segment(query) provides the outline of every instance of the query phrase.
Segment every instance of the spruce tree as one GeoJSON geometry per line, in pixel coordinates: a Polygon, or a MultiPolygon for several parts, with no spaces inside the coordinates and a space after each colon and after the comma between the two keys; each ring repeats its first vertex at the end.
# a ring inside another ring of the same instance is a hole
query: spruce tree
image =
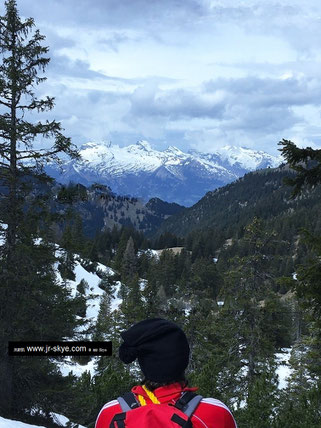
{"type": "Polygon", "coordinates": [[[295,196],[300,193],[305,185],[314,186],[321,183],[321,149],[316,150],[309,147],[303,148],[299,148],[290,140],[284,139],[278,143],[283,148],[279,149],[291,168],[297,173],[294,178],[288,178],[284,181],[293,187],[293,195],[295,196]]]}
{"type": "MultiPolygon", "coordinates": [[[[1,107],[0,124],[0,160],[1,202],[0,221],[6,225],[3,229],[4,244],[1,248],[0,267],[0,301],[6,303],[1,305],[0,318],[0,407],[3,415],[14,416],[34,406],[47,410],[46,384],[54,385],[59,374],[53,364],[47,359],[18,359],[7,355],[8,340],[56,340],[72,336],[75,323],[75,312],[69,292],[57,283],[54,269],[55,257],[55,246],[45,236],[41,243],[36,242],[45,209],[38,206],[32,211],[28,205],[30,189],[40,180],[46,178],[42,168],[47,161],[58,161],[60,153],[64,153],[73,157],[77,157],[70,140],[62,134],[61,124],[54,120],[33,123],[27,119],[34,112],[43,113],[53,108],[54,99],[48,96],[43,99],[38,99],[35,93],[37,85],[44,81],[45,77],[39,76],[45,69],[50,59],[46,55],[49,49],[41,45],[45,37],[36,29],[33,18],[22,20],[19,16],[16,0],[7,0],[5,4],[5,15],[0,17],[0,103],[1,107]],[[45,148],[36,141],[48,138],[51,142],[51,148],[45,148]]],[[[49,225],[42,224],[42,228],[49,231],[49,225]]]]}
{"type": "Polygon", "coordinates": [[[237,256],[230,260],[230,270],[226,274],[225,304],[220,313],[225,319],[230,331],[233,331],[233,336],[227,345],[230,350],[230,356],[226,369],[229,379],[234,377],[236,381],[233,386],[238,412],[245,423],[249,424],[255,407],[260,408],[266,398],[266,393],[271,395],[270,407],[271,413],[273,408],[273,397],[277,388],[277,383],[275,373],[274,355],[276,342],[275,332],[273,328],[268,328],[269,322],[274,316],[274,306],[268,302],[273,298],[274,279],[269,271],[266,250],[267,245],[274,235],[264,230],[262,221],[256,218],[246,228],[244,239],[247,249],[248,255],[241,258],[237,256]],[[262,383],[259,379],[266,377],[266,384],[262,383]]]}
{"type": "MultiPolygon", "coordinates": [[[[320,395],[321,387],[321,303],[321,243],[320,230],[316,229],[316,231],[306,230],[301,231],[301,242],[303,241],[305,245],[305,252],[309,254],[300,265],[296,266],[297,274],[297,280],[293,282],[293,289],[298,297],[300,306],[304,310],[303,315],[307,323],[307,331],[297,340],[297,344],[303,346],[304,350],[301,354],[300,359],[308,377],[313,379],[312,385],[320,395]]],[[[298,148],[294,143],[288,140],[284,140],[279,143],[284,147],[280,150],[292,169],[297,172],[293,180],[288,179],[287,184],[293,186],[293,195],[303,194],[307,187],[316,186],[320,186],[321,182],[321,150],[315,150],[309,147],[302,149],[298,148]]],[[[320,414],[321,404],[320,399],[314,409],[320,414]]],[[[303,394],[304,388],[300,388],[303,394]]]]}
{"type": "Polygon", "coordinates": [[[9,262],[13,261],[19,217],[19,209],[20,178],[22,173],[42,172],[44,163],[53,160],[59,161],[59,154],[64,153],[77,158],[77,152],[73,149],[70,139],[63,136],[61,124],[55,120],[33,123],[25,119],[26,113],[39,112],[44,112],[52,109],[54,105],[54,98],[48,96],[42,99],[38,99],[35,94],[35,87],[47,79],[37,74],[44,71],[50,60],[47,56],[48,48],[41,45],[45,37],[38,30],[34,30],[34,20],[30,18],[22,21],[18,14],[16,0],[9,0],[5,2],[6,14],[0,18],[0,51],[2,55],[0,66],[0,103],[4,112],[0,116],[0,138],[1,178],[8,187],[9,193],[6,199],[6,221],[8,225],[6,235],[6,255],[9,262]],[[40,138],[48,138],[54,140],[51,148],[47,149],[34,147],[34,141],[40,138]]]}
{"type": "Polygon", "coordinates": [[[137,258],[134,243],[133,238],[130,236],[127,242],[125,250],[123,254],[121,266],[121,270],[122,278],[125,281],[129,279],[132,279],[133,275],[137,273],[137,258]]]}

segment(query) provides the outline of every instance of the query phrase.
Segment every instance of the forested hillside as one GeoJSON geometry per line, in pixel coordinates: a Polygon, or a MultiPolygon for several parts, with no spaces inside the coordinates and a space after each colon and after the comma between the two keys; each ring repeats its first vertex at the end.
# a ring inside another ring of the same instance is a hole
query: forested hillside
{"type": "Polygon", "coordinates": [[[99,184],[95,184],[87,188],[80,184],[71,183],[68,185],[56,185],[52,190],[55,203],[52,207],[53,212],[66,212],[66,206],[78,214],[84,225],[84,230],[86,235],[92,237],[97,233],[104,229],[110,229],[123,226],[132,227],[149,235],[155,232],[163,221],[171,216],[181,211],[184,207],[177,204],[164,202],[157,198],[153,198],[146,203],[139,199],[128,196],[119,196],[114,193],[106,186],[99,184]]]}
{"type": "Polygon", "coordinates": [[[294,172],[284,165],[279,168],[270,168],[249,173],[236,181],[212,192],[208,192],[198,203],[164,222],[158,230],[158,234],[166,231],[181,236],[185,236],[192,231],[208,228],[216,228],[226,234],[226,238],[231,238],[254,217],[258,217],[277,226],[280,222],[286,227],[291,228],[292,225],[300,227],[310,226],[320,230],[321,226],[321,220],[317,214],[320,208],[320,189],[310,189],[294,198],[291,197],[292,189],[284,184],[283,180],[287,177],[294,177],[294,172]]]}
{"type": "MultiPolygon", "coordinates": [[[[75,229],[82,223],[84,235],[91,238],[104,229],[120,228],[124,226],[131,227],[145,233],[147,237],[155,234],[162,222],[185,208],[178,204],[165,202],[157,198],[153,198],[146,203],[139,199],[129,196],[120,196],[111,191],[109,187],[96,183],[88,188],[78,183],[70,183],[66,185],[62,185],[52,180],[48,182],[39,181],[36,176],[31,173],[22,175],[19,179],[21,185],[29,188],[27,197],[24,202],[25,211],[45,194],[48,201],[48,207],[56,221],[52,228],[59,240],[65,228],[72,224],[75,229]]],[[[1,176],[3,171],[0,166],[0,187],[2,195],[7,195],[9,190],[1,176]]]]}

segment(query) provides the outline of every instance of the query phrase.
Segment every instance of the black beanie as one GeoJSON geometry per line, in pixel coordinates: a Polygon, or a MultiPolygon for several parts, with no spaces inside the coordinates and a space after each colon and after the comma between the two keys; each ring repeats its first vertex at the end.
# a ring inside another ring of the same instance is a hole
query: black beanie
{"type": "Polygon", "coordinates": [[[184,372],[188,364],[189,358],[189,346],[185,334],[175,323],[159,318],[155,318],[142,321],[136,324],[121,334],[124,341],[119,350],[119,356],[122,361],[127,364],[133,362],[137,357],[141,369],[146,379],[160,383],[184,379],[184,372]]]}

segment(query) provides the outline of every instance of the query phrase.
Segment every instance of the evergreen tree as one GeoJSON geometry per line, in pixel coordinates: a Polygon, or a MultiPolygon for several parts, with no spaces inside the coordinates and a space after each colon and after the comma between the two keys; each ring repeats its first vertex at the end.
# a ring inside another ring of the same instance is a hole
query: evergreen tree
{"type": "Polygon", "coordinates": [[[321,149],[315,150],[310,147],[299,149],[292,141],[284,139],[278,143],[283,146],[280,150],[292,169],[297,172],[296,176],[293,178],[287,178],[286,183],[294,187],[293,194],[295,196],[300,193],[304,185],[313,186],[321,183],[321,149]]]}
{"type": "Polygon", "coordinates": [[[38,30],[34,30],[34,20],[30,18],[23,21],[19,16],[15,0],[7,0],[5,4],[5,15],[0,18],[0,103],[1,107],[0,124],[0,152],[1,180],[3,192],[1,196],[1,222],[7,225],[4,231],[4,244],[1,249],[0,269],[0,300],[6,304],[1,306],[0,319],[1,336],[0,351],[0,403],[2,414],[12,416],[23,412],[33,406],[40,408],[46,408],[46,383],[53,384],[52,379],[57,379],[58,374],[53,364],[48,360],[15,359],[7,355],[7,340],[58,340],[65,337],[71,337],[75,323],[75,309],[68,291],[56,283],[54,268],[54,246],[45,240],[39,244],[35,240],[39,231],[39,221],[41,217],[41,209],[34,213],[27,212],[24,204],[27,199],[28,191],[36,181],[45,178],[42,168],[45,162],[56,160],[61,152],[73,157],[77,157],[69,139],[63,136],[60,122],[50,121],[33,123],[26,120],[26,113],[43,112],[53,109],[54,98],[37,99],[34,88],[46,78],[38,76],[39,71],[44,71],[50,59],[46,55],[49,48],[42,46],[44,38],[38,30]],[[33,144],[38,137],[54,139],[53,145],[50,149],[38,148],[33,144]],[[35,221],[33,225],[27,220],[30,214],[35,221]]]}
{"type": "MultiPolygon", "coordinates": [[[[245,243],[249,246],[248,255],[242,258],[236,257],[230,261],[230,270],[226,275],[225,303],[222,312],[228,321],[230,331],[234,331],[228,346],[233,357],[229,362],[230,370],[229,377],[233,376],[238,380],[233,386],[238,411],[244,420],[249,424],[251,420],[253,402],[256,406],[261,407],[268,390],[262,389],[264,385],[258,379],[265,376],[270,382],[269,386],[265,385],[273,396],[277,388],[277,384],[274,371],[275,333],[273,328],[268,332],[269,318],[273,315],[274,305],[268,305],[269,296],[272,296],[273,280],[267,267],[268,258],[265,251],[268,242],[272,239],[274,235],[264,230],[262,222],[257,218],[247,227],[244,237],[245,243]],[[258,399],[258,387],[262,394],[258,399]]],[[[272,412],[273,405],[273,399],[270,403],[270,409],[272,412]]]]}
{"type": "Polygon", "coordinates": [[[115,240],[115,243],[117,247],[116,254],[114,260],[114,264],[115,268],[119,271],[121,271],[121,267],[123,259],[123,257],[130,235],[129,230],[124,228],[121,233],[120,238],[119,237],[119,233],[117,232],[117,228],[113,228],[112,234],[115,240]]]}
{"type": "Polygon", "coordinates": [[[216,302],[216,298],[223,283],[223,279],[219,273],[216,266],[211,259],[199,258],[193,263],[191,270],[191,275],[190,284],[191,292],[199,298],[204,299],[210,299],[216,302]]]}
{"type": "Polygon", "coordinates": [[[125,250],[123,254],[122,262],[121,267],[122,278],[126,283],[126,280],[133,277],[133,276],[137,271],[137,258],[134,243],[133,238],[130,236],[127,242],[125,250]]]}
{"type": "MultiPolygon", "coordinates": [[[[47,384],[57,385],[57,391],[60,387],[59,373],[52,362],[44,357],[11,357],[7,355],[8,341],[43,340],[60,340],[73,336],[73,332],[77,324],[75,316],[78,309],[78,301],[71,299],[70,291],[57,282],[55,268],[56,259],[54,245],[44,241],[40,242],[35,241],[34,235],[24,230],[24,236],[19,235],[19,240],[15,247],[16,256],[19,260],[19,280],[15,278],[15,273],[7,270],[6,260],[0,259],[1,279],[0,298],[3,303],[0,310],[1,342],[0,365],[0,404],[2,414],[10,416],[23,415],[25,410],[34,406],[44,410],[48,410],[47,384]]],[[[23,228],[20,223],[19,228],[23,228]]]]}
{"type": "Polygon", "coordinates": [[[41,45],[45,37],[38,30],[34,31],[34,22],[32,18],[22,21],[19,17],[15,0],[9,0],[5,2],[6,14],[0,18],[0,48],[2,55],[0,66],[0,103],[5,113],[0,115],[0,153],[2,172],[2,179],[7,185],[10,191],[6,200],[7,215],[5,220],[8,225],[6,236],[6,256],[9,262],[14,261],[14,252],[17,236],[17,229],[20,215],[19,206],[19,178],[22,172],[40,172],[45,162],[54,160],[59,161],[58,154],[63,152],[76,158],[77,154],[73,149],[69,138],[63,136],[60,123],[54,120],[43,122],[32,123],[25,120],[25,113],[35,111],[42,112],[53,109],[54,100],[51,96],[39,100],[35,95],[34,88],[46,79],[38,76],[39,70],[44,71],[50,59],[46,55],[49,49],[41,45]],[[38,137],[55,139],[51,149],[33,148],[33,141],[38,137]],[[26,167],[26,161],[32,165],[26,167]]]}
{"type": "MultiPolygon", "coordinates": [[[[304,316],[307,321],[307,331],[299,338],[298,343],[303,345],[304,351],[301,355],[301,361],[306,372],[306,378],[314,378],[314,386],[320,394],[321,388],[321,317],[321,246],[320,230],[317,230],[317,235],[305,229],[301,233],[301,239],[304,243],[309,256],[305,258],[304,262],[297,266],[297,280],[293,282],[293,288],[299,298],[299,302],[304,311],[304,316]]],[[[294,188],[293,195],[303,194],[306,186],[320,186],[321,180],[321,150],[314,150],[309,147],[300,150],[292,141],[284,140],[279,143],[284,147],[280,150],[289,163],[291,168],[297,173],[294,179],[286,181],[294,188]]],[[[319,401],[317,406],[314,407],[315,412],[320,414],[321,403],[319,401]]],[[[304,388],[299,388],[303,394],[304,388]]]]}
{"type": "Polygon", "coordinates": [[[145,317],[145,310],[142,298],[142,293],[140,287],[140,282],[138,274],[135,274],[131,279],[127,277],[126,288],[127,292],[122,301],[121,308],[126,323],[126,327],[132,325],[137,322],[143,320],[145,317]]]}
{"type": "Polygon", "coordinates": [[[320,426],[321,404],[321,387],[315,377],[311,377],[309,369],[309,354],[307,345],[305,340],[296,340],[291,353],[290,363],[291,371],[288,381],[287,388],[281,391],[279,403],[277,406],[277,414],[275,424],[275,428],[280,428],[285,426],[291,428],[297,428],[299,419],[301,428],[316,428],[320,426]]]}

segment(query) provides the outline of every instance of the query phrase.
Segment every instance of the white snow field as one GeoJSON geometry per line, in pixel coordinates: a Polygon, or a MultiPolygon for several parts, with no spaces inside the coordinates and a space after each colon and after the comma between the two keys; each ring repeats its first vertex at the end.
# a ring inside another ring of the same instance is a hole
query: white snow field
{"type": "Polygon", "coordinates": [[[289,362],[291,355],[292,348],[285,348],[281,350],[283,351],[275,354],[278,364],[278,366],[276,372],[279,377],[279,389],[283,389],[287,387],[288,382],[287,379],[291,374],[292,371],[289,362]]]}
{"type": "Polygon", "coordinates": [[[43,426],[33,425],[27,424],[19,421],[6,419],[0,416],[0,428],[47,428],[43,426]]]}
{"type": "MultiPolygon", "coordinates": [[[[25,423],[20,421],[8,419],[6,419],[0,416],[0,428],[46,428],[45,426],[33,425],[25,423]]],[[[69,422],[70,422],[69,419],[62,415],[51,413],[54,417],[55,422],[60,424],[62,428],[63,427],[66,427],[69,422]]],[[[85,427],[81,425],[77,425],[77,428],[85,428],[85,427]]]]}

